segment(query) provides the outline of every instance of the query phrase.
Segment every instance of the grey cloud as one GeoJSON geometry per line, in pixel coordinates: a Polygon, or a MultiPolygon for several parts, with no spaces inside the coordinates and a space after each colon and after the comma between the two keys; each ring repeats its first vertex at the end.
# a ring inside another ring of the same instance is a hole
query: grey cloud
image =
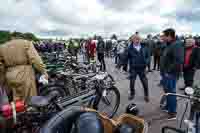
{"type": "Polygon", "coordinates": [[[137,31],[142,34],[153,33],[158,33],[159,31],[159,29],[154,25],[146,25],[148,26],[144,26],[138,29],[137,31]]]}
{"type": "Polygon", "coordinates": [[[170,19],[176,18],[176,12],[170,12],[172,13],[162,14],[161,17],[164,17],[170,19]]]}
{"type": "Polygon", "coordinates": [[[199,8],[200,4],[200,1],[198,0],[191,0],[192,5],[190,6],[197,8],[199,8]]]}
{"type": "MultiPolygon", "coordinates": [[[[93,18],[92,16],[89,17],[85,14],[83,14],[79,8],[81,5],[77,6],[77,9],[70,8],[70,1],[72,0],[61,0],[64,4],[68,2],[69,4],[67,4],[61,8],[53,2],[58,0],[9,0],[13,2],[10,5],[7,1],[4,6],[4,1],[0,7],[0,14],[1,18],[0,25],[0,29],[9,30],[15,30],[23,32],[33,32],[43,36],[48,36],[49,34],[52,36],[65,36],[73,34],[78,35],[82,33],[86,34],[89,33],[101,33],[105,32],[105,34],[116,32],[121,34],[125,33],[134,32],[139,26],[138,31],[141,33],[149,33],[158,32],[160,27],[165,24],[160,24],[161,26],[153,25],[149,25],[148,22],[142,20],[142,18],[134,18],[134,14],[138,14],[149,13],[152,15],[159,16],[163,18],[172,19],[177,19],[177,21],[199,21],[200,17],[200,11],[194,11],[196,7],[190,11],[177,10],[177,12],[166,14],[160,14],[159,2],[155,0],[150,0],[153,2],[150,2],[143,7],[138,0],[98,0],[104,7],[104,11],[110,11],[114,14],[110,16],[101,17],[103,16],[93,18]],[[52,28],[48,28],[43,21],[47,22],[53,25],[52,28]],[[137,9],[134,8],[139,6],[139,8],[137,9]],[[22,6],[24,2],[26,5],[22,6]],[[39,19],[41,22],[38,24],[39,19]],[[86,20],[84,17],[88,17],[86,20]],[[119,17],[116,15],[120,14],[119,17]]],[[[198,3],[199,0],[193,0],[193,4],[198,3]]]]}
{"type": "Polygon", "coordinates": [[[56,30],[43,30],[45,31],[40,31],[38,34],[41,36],[67,36],[72,34],[72,32],[70,31],[56,30]]]}
{"type": "Polygon", "coordinates": [[[65,24],[63,23],[74,25],[80,25],[81,23],[81,21],[75,12],[59,12],[59,7],[55,7],[54,5],[50,5],[48,2],[47,0],[47,2],[43,2],[40,6],[42,11],[47,18],[49,18],[50,21],[58,21],[56,22],[61,23],[65,24]]]}
{"type": "Polygon", "coordinates": [[[99,0],[105,7],[110,8],[114,10],[120,11],[129,10],[132,5],[133,7],[134,3],[138,0],[99,0]]]}
{"type": "Polygon", "coordinates": [[[192,10],[178,11],[177,10],[176,16],[178,20],[182,20],[190,22],[193,22],[200,21],[200,10],[194,9],[192,10]]]}
{"type": "Polygon", "coordinates": [[[139,12],[147,11],[151,11],[153,14],[157,14],[160,10],[160,9],[159,5],[158,7],[159,1],[152,0],[152,1],[153,2],[149,3],[150,4],[145,7],[141,7],[138,11],[139,12]]]}

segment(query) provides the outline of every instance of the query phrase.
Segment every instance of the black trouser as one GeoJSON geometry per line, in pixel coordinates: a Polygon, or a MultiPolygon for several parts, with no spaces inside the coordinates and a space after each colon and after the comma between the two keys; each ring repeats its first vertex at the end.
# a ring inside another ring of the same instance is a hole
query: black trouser
{"type": "Polygon", "coordinates": [[[160,56],[156,55],[154,55],[154,70],[156,70],[156,66],[159,71],[160,67],[160,56]]]}
{"type": "Polygon", "coordinates": [[[151,71],[151,60],[152,56],[150,56],[150,60],[148,64],[147,65],[148,71],[151,71]]]}
{"type": "Polygon", "coordinates": [[[119,54],[116,54],[115,57],[115,64],[117,65],[119,62],[119,54]]]}
{"type": "Polygon", "coordinates": [[[98,53],[98,60],[101,64],[100,70],[103,71],[107,70],[106,69],[106,67],[104,57],[104,53],[98,53]]]}
{"type": "Polygon", "coordinates": [[[106,57],[109,57],[109,50],[107,48],[106,53],[106,57]]]}
{"type": "Polygon", "coordinates": [[[151,66],[150,62],[147,66],[149,72],[150,70],[151,72],[151,66]]]}
{"type": "Polygon", "coordinates": [[[86,58],[87,62],[90,62],[90,55],[88,51],[86,53],[86,58]]]}
{"type": "Polygon", "coordinates": [[[131,74],[130,77],[130,91],[132,95],[135,95],[135,81],[137,77],[137,75],[138,75],[142,83],[144,90],[144,94],[145,96],[149,96],[148,85],[148,80],[145,73],[145,69],[144,71],[133,71],[129,74],[131,74]]]}
{"type": "Polygon", "coordinates": [[[185,87],[192,87],[193,85],[194,78],[195,70],[194,70],[191,68],[185,68],[183,69],[183,73],[184,79],[185,87]]]}

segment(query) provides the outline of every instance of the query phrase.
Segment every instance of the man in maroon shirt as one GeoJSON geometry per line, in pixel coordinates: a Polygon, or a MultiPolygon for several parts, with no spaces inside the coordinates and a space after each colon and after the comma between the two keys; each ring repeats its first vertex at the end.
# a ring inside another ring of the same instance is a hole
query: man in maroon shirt
{"type": "Polygon", "coordinates": [[[90,59],[92,59],[93,60],[95,56],[96,50],[96,42],[95,41],[90,39],[89,44],[89,53],[90,59]]]}
{"type": "Polygon", "coordinates": [[[195,48],[195,40],[191,38],[187,39],[186,38],[185,49],[185,56],[184,63],[183,72],[185,87],[179,89],[183,90],[187,87],[192,87],[193,85],[193,80],[195,72],[195,66],[193,65],[193,61],[194,61],[196,60],[192,58],[194,57],[192,56],[194,48],[195,48]]]}

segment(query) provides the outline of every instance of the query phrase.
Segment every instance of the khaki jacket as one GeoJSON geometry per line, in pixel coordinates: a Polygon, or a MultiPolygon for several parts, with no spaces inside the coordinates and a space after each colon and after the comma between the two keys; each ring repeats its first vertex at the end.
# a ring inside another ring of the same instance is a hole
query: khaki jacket
{"type": "Polygon", "coordinates": [[[9,89],[13,92],[13,96],[14,100],[20,99],[25,101],[28,97],[37,95],[37,92],[35,80],[35,75],[33,67],[33,65],[35,69],[42,74],[46,74],[46,71],[45,66],[42,61],[42,60],[38,54],[32,43],[29,41],[19,39],[17,40],[13,40],[6,43],[0,46],[0,81],[1,83],[5,82],[9,89]]]}

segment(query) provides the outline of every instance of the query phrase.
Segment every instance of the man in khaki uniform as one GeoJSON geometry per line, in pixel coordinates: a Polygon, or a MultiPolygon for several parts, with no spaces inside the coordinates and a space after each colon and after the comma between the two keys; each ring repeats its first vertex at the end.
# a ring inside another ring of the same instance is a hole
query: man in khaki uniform
{"type": "Polygon", "coordinates": [[[35,79],[35,73],[33,67],[40,73],[45,75],[46,79],[48,79],[48,76],[46,72],[45,66],[42,61],[42,60],[38,54],[32,43],[29,41],[24,40],[20,39],[16,39],[8,42],[0,46],[0,78],[1,82],[5,81],[7,86],[13,93],[13,100],[18,100],[18,99],[22,100],[26,100],[31,96],[36,96],[37,94],[36,84],[35,79]]]}

